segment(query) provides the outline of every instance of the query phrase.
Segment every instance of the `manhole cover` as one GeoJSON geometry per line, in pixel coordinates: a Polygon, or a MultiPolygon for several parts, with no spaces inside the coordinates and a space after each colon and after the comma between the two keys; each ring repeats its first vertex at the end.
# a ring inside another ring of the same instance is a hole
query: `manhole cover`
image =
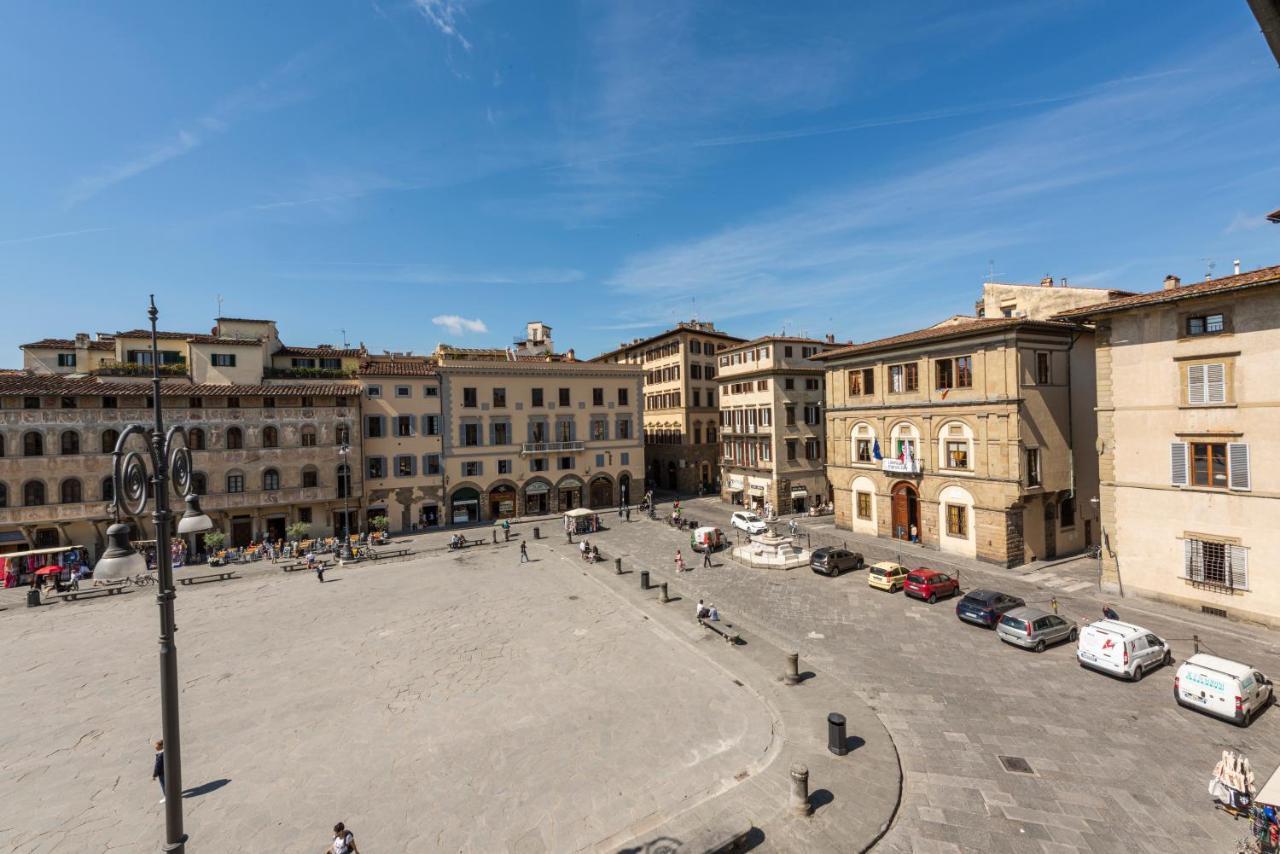
{"type": "Polygon", "coordinates": [[[1006,771],[1014,773],[1034,774],[1033,769],[1025,759],[1021,757],[1017,757],[1000,755],[998,757],[1006,771]]]}

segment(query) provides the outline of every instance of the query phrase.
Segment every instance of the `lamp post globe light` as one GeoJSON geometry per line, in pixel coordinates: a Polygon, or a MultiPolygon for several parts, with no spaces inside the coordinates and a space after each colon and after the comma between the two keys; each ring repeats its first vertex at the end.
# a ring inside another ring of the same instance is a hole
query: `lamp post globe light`
{"type": "Polygon", "coordinates": [[[351,481],[351,470],[349,464],[349,457],[351,450],[350,443],[344,441],[337,451],[343,462],[340,468],[340,477],[344,501],[344,515],[343,536],[339,556],[340,560],[345,561],[353,560],[354,556],[351,548],[349,524],[351,481]]]}
{"type": "Polygon", "coordinates": [[[149,426],[131,424],[122,431],[113,452],[113,495],[111,504],[115,521],[106,532],[109,544],[95,568],[94,579],[113,580],[128,578],[146,571],[145,559],[129,543],[129,527],[120,522],[122,510],[133,517],[144,512],[148,503],[148,483],[152,484],[152,518],[156,533],[158,577],[157,601],[160,620],[159,650],[161,685],[161,721],[164,746],[165,852],[184,854],[187,837],[183,829],[179,696],[174,609],[175,595],[170,544],[173,519],[167,491],[171,483],[176,495],[184,499],[187,508],[176,527],[177,534],[195,534],[213,529],[212,521],[200,508],[198,496],[191,492],[192,463],[183,428],[177,426],[164,430],[157,336],[158,312],[152,295],[148,312],[151,328],[152,394],[153,423],[149,426]],[[127,449],[131,439],[137,435],[145,452],[127,449]]]}

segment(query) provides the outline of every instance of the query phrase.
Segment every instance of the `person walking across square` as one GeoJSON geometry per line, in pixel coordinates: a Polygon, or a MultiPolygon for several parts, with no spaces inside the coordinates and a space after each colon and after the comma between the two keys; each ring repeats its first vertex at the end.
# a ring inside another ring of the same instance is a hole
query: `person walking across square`
{"type": "Polygon", "coordinates": [[[333,829],[334,838],[330,847],[325,850],[324,854],[359,854],[352,832],[345,828],[344,822],[338,822],[333,829]]]}
{"type": "Polygon", "coordinates": [[[158,740],[154,743],[155,751],[153,770],[153,779],[158,779],[162,794],[159,803],[165,803],[165,787],[164,776],[165,774],[163,740],[158,740]]]}
{"type": "Polygon", "coordinates": [[[527,550],[527,545],[523,540],[520,544],[520,562],[521,564],[529,562],[527,550]]]}
{"type": "Polygon", "coordinates": [[[711,547],[709,545],[704,548],[702,567],[707,568],[712,567],[711,554],[711,547]]]}

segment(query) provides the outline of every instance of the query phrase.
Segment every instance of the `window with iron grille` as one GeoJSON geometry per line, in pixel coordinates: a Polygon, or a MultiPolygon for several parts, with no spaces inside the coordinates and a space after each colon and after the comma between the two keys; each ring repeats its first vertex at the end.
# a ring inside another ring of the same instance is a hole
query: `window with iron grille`
{"type": "Polygon", "coordinates": [[[1188,538],[1184,540],[1184,579],[1194,584],[1226,590],[1248,590],[1248,549],[1241,546],[1218,542],[1188,538]]]}

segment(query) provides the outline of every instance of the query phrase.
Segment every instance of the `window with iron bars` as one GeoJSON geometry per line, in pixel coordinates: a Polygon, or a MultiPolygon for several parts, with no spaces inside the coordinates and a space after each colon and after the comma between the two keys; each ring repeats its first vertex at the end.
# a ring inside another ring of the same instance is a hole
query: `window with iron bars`
{"type": "Polygon", "coordinates": [[[1248,591],[1248,548],[1225,543],[1194,539],[1184,539],[1184,579],[1193,585],[1225,591],[1248,591]]]}

